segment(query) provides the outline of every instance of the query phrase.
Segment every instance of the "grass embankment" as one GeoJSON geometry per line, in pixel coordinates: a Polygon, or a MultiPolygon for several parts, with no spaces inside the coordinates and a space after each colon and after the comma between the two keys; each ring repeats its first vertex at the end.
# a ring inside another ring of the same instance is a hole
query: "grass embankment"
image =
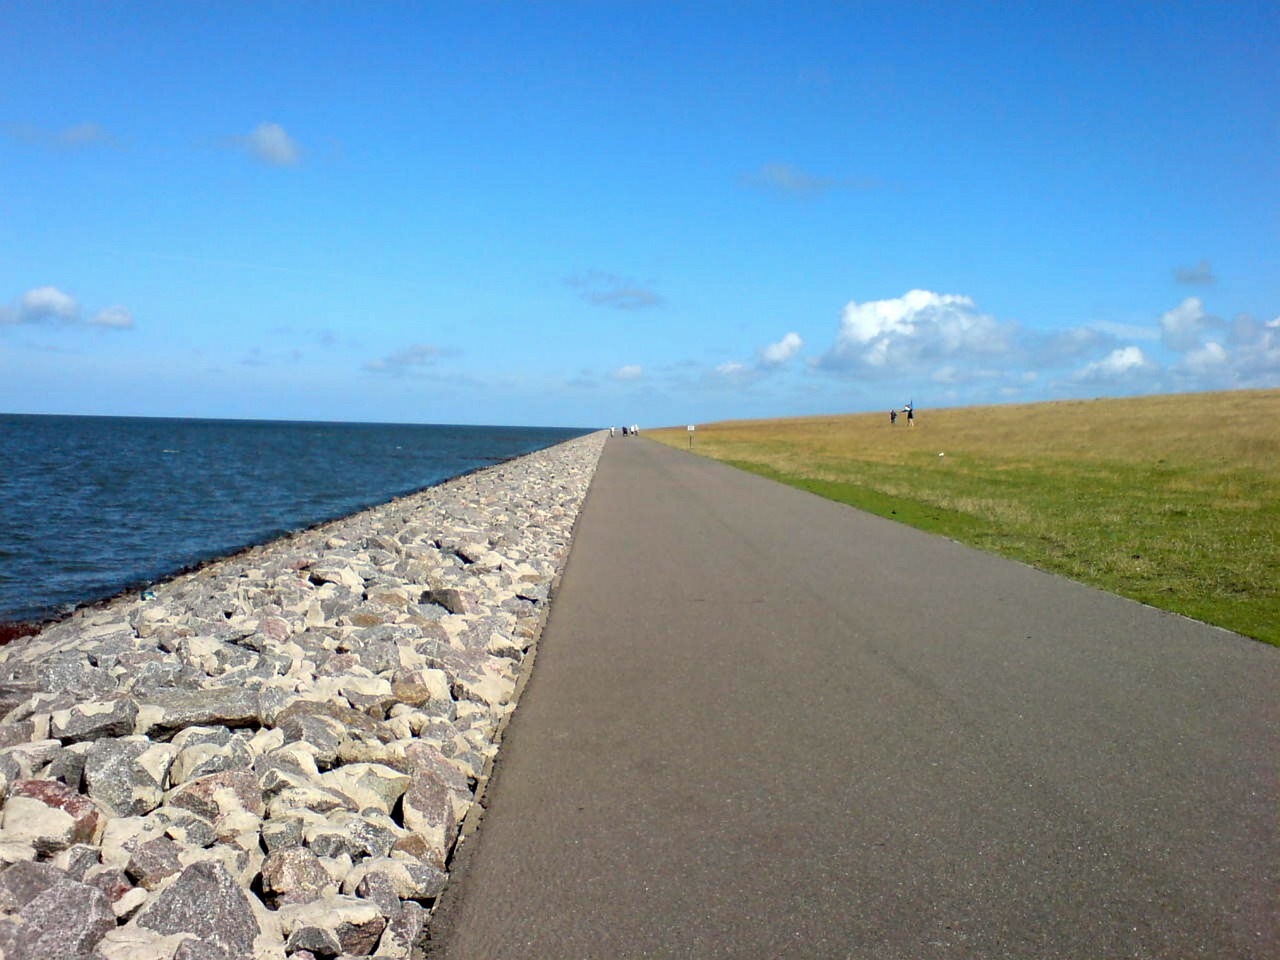
{"type": "MultiPolygon", "coordinates": [[[[1280,389],[921,411],[912,429],[902,417],[891,427],[887,413],[717,423],[698,426],[693,451],[854,506],[1156,606],[1280,645],[1280,389]]],[[[682,427],[647,432],[648,436],[684,449],[689,435],[682,427]]]]}

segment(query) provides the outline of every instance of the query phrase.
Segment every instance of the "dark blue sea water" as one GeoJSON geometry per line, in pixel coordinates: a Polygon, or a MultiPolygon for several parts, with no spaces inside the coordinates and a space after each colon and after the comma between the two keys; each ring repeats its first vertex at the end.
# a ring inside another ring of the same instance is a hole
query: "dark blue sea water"
{"type": "Polygon", "coordinates": [[[587,432],[576,429],[50,416],[0,414],[0,621],[47,619],[84,603],[163,578],[193,564],[385,501],[486,465],[543,448],[587,432]]]}

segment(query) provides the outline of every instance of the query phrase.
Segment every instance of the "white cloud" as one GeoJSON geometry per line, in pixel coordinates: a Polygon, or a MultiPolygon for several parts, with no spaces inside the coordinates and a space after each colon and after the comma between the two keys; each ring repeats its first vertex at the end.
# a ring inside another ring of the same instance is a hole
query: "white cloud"
{"type": "MultiPolygon", "coordinates": [[[[1263,324],[1248,315],[1241,315],[1233,324],[1227,344],[1220,347],[1225,353],[1231,381],[1232,386],[1257,388],[1280,386],[1280,316],[1263,324]]],[[[1189,353],[1183,364],[1190,369],[1194,360],[1202,366],[1214,359],[1213,352],[1205,353],[1206,348],[1219,345],[1212,341],[1199,351],[1189,353]]]]}
{"type": "Polygon", "coordinates": [[[1079,382],[1110,382],[1122,379],[1134,373],[1149,369],[1150,363],[1139,347],[1131,345],[1114,350],[1101,360],[1089,363],[1075,373],[1073,379],[1079,382]]]}
{"type": "Polygon", "coordinates": [[[120,329],[130,329],[134,327],[134,319],[131,312],[127,308],[118,305],[105,308],[98,313],[88,322],[92,325],[120,329]]]}
{"type": "Polygon", "coordinates": [[[1183,300],[1177,307],[1162,314],[1160,318],[1161,338],[1164,344],[1171,349],[1180,352],[1189,351],[1201,345],[1203,334],[1215,327],[1221,327],[1221,321],[1205,313],[1203,301],[1196,297],[1190,297],[1183,300]]]}
{"type": "Polygon", "coordinates": [[[79,317],[79,305],[73,297],[52,286],[45,286],[31,289],[18,300],[17,323],[38,323],[52,321],[66,323],[75,323],[79,317]]]}
{"type": "Polygon", "coordinates": [[[366,371],[394,376],[401,376],[414,370],[432,365],[440,356],[444,355],[444,351],[432,344],[418,343],[395,351],[383,358],[366,362],[363,367],[366,371]]]}
{"type": "Polygon", "coordinates": [[[715,366],[715,373],[718,377],[730,380],[740,380],[751,375],[752,370],[748,365],[738,361],[728,361],[715,366]]]}
{"type": "Polygon", "coordinates": [[[962,366],[967,362],[1006,354],[1013,348],[1017,330],[1016,324],[1003,324],[977,310],[973,300],[965,296],[914,289],[897,298],[859,303],[851,300],[843,309],[835,345],[821,358],[820,365],[828,369],[882,377],[923,373],[936,366],[962,366]]]}
{"type": "Polygon", "coordinates": [[[1208,374],[1216,374],[1225,370],[1229,362],[1229,355],[1222,345],[1211,341],[1187,353],[1184,360],[1184,366],[1186,370],[1194,375],[1200,376],[1208,374]]]}
{"type": "Polygon", "coordinates": [[[622,366],[616,369],[611,375],[613,379],[621,381],[629,381],[641,379],[643,376],[643,368],[639,365],[632,364],[622,366]]]}
{"type": "Polygon", "coordinates": [[[238,140],[251,155],[262,162],[275,166],[294,166],[301,160],[301,148],[286,132],[283,127],[275,123],[261,123],[247,136],[238,140]]]}
{"type": "Polygon", "coordinates": [[[788,332],[777,342],[768,344],[758,350],[755,359],[751,362],[732,360],[724,362],[715,367],[713,371],[712,381],[717,382],[744,385],[757,381],[780,371],[792,359],[798,354],[804,343],[803,339],[795,332],[788,332]]]}
{"type": "Polygon", "coordinates": [[[799,352],[803,345],[803,339],[795,332],[788,332],[779,342],[767,345],[760,352],[759,358],[761,366],[774,367],[784,364],[799,352]]]}

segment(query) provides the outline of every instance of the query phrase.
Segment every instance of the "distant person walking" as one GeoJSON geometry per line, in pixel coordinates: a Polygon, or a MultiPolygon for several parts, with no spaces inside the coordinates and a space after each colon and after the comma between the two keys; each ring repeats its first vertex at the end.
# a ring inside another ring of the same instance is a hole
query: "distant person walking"
{"type": "Polygon", "coordinates": [[[889,414],[891,426],[896,425],[897,416],[897,412],[896,408],[891,408],[889,414]]]}

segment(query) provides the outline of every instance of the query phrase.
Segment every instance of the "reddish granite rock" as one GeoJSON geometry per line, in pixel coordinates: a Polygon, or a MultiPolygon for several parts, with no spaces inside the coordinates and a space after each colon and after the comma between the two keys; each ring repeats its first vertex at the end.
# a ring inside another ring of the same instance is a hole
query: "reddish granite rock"
{"type": "Polygon", "coordinates": [[[30,779],[16,782],[11,788],[10,797],[31,797],[51,808],[63,811],[72,818],[73,826],[68,846],[93,842],[102,821],[100,811],[90,798],[55,780],[30,779]]]}
{"type": "Polygon", "coordinates": [[[236,805],[259,818],[263,817],[265,810],[262,788],[257,776],[249,769],[236,769],[208,775],[190,781],[175,789],[168,799],[168,805],[188,810],[213,823],[233,812],[236,805]]]}

